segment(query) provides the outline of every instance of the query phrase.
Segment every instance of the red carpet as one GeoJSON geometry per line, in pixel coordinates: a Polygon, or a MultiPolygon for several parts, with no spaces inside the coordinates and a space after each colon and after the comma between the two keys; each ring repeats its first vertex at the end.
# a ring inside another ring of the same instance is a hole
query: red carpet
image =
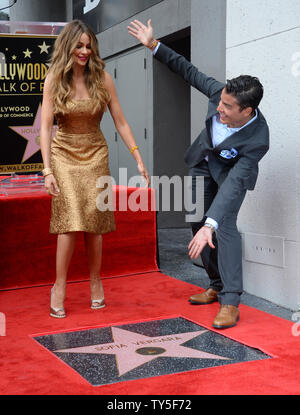
{"type": "MultiPolygon", "coordinates": [[[[218,333],[249,346],[259,349],[273,358],[258,360],[129,381],[94,387],[70,367],[35,341],[33,337],[39,335],[134,323],[176,317],[182,317],[209,329],[218,309],[218,304],[197,307],[189,304],[187,300],[190,295],[199,292],[199,288],[159,273],[156,262],[156,213],[150,210],[137,212],[116,210],[117,232],[106,235],[104,241],[102,275],[107,307],[96,311],[90,309],[88,270],[81,238],[72,261],[66,301],[67,319],[57,320],[49,316],[50,287],[54,280],[55,272],[55,236],[48,234],[50,206],[50,199],[45,193],[4,198],[0,198],[0,360],[1,375],[0,380],[0,395],[219,395],[291,395],[300,393],[300,336],[292,336],[293,323],[246,306],[240,305],[241,319],[237,326],[218,333]],[[4,315],[6,319],[6,336],[3,335],[3,319],[4,315]]],[[[148,207],[153,194],[150,189],[141,193],[141,198],[148,192],[148,207]]],[[[116,195],[125,190],[116,187],[116,195]]]]}
{"type": "MultiPolygon", "coordinates": [[[[56,235],[49,234],[49,228],[51,205],[51,197],[44,192],[28,193],[0,197],[0,289],[37,286],[52,283],[55,279],[56,235]]],[[[116,202],[115,220],[116,224],[116,231],[103,235],[103,250],[102,273],[103,278],[123,275],[134,274],[158,270],[156,262],[156,212],[150,208],[154,205],[154,190],[141,188],[128,188],[124,186],[114,186],[114,195],[116,202]],[[142,209],[137,211],[123,210],[127,200],[137,197],[137,204],[142,209]]],[[[69,270],[69,281],[80,281],[88,279],[89,273],[82,232],[78,236],[76,247],[69,270]]]]}
{"type": "Polygon", "coordinates": [[[0,310],[5,314],[7,322],[6,336],[0,337],[1,363],[0,394],[68,395],[128,395],[132,394],[141,395],[284,395],[299,394],[300,390],[300,337],[292,336],[292,327],[293,323],[246,306],[240,305],[241,319],[236,327],[218,332],[232,339],[259,349],[273,357],[269,359],[241,363],[143,379],[96,387],[92,387],[77,373],[32,339],[32,335],[69,331],[92,327],[105,326],[181,316],[205,327],[211,330],[211,323],[218,309],[218,303],[199,307],[190,305],[187,301],[188,296],[200,290],[194,286],[174,279],[157,272],[118,278],[108,278],[103,280],[107,304],[103,310],[93,311],[89,309],[89,286],[87,282],[72,283],[68,285],[66,305],[67,319],[58,320],[48,317],[50,286],[20,289],[0,292],[0,310]]]}

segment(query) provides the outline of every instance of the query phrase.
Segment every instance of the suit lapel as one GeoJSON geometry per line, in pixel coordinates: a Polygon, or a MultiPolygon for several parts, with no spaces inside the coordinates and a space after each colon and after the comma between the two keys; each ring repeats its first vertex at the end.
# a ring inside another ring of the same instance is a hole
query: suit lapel
{"type": "Polygon", "coordinates": [[[258,114],[257,119],[247,126],[236,132],[231,135],[214,148],[215,151],[217,152],[222,149],[226,148],[230,149],[230,147],[234,147],[235,144],[242,144],[242,142],[246,141],[248,138],[253,137],[254,134],[253,134],[259,121],[259,111],[258,114]]]}
{"type": "Polygon", "coordinates": [[[218,112],[216,108],[218,108],[217,107],[214,102],[209,101],[208,110],[205,123],[206,125],[207,135],[208,139],[208,143],[207,143],[210,148],[212,148],[212,138],[211,133],[212,119],[218,112]]]}
{"type": "Polygon", "coordinates": [[[221,143],[214,148],[214,151],[218,152],[219,150],[224,149],[224,148],[229,149],[238,143],[239,144],[248,139],[251,135],[251,133],[249,133],[248,127],[245,127],[245,128],[239,131],[234,133],[221,142],[221,143]]]}

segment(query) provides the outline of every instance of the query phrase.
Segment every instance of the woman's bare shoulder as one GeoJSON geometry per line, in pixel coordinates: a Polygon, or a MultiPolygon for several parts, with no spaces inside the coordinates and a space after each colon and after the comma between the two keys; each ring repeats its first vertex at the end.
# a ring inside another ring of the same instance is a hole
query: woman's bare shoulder
{"type": "Polygon", "coordinates": [[[113,84],[113,80],[111,75],[108,72],[104,71],[103,70],[104,75],[103,76],[104,84],[110,86],[108,85],[112,85],[113,84]]]}

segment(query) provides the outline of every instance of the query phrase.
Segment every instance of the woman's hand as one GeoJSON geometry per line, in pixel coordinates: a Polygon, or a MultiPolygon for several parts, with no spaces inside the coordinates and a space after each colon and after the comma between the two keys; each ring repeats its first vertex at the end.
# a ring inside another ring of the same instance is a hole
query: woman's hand
{"type": "Polygon", "coordinates": [[[45,177],[45,187],[47,191],[47,193],[51,195],[56,197],[59,195],[60,191],[57,185],[57,183],[53,174],[50,174],[45,177]]]}
{"type": "Polygon", "coordinates": [[[141,175],[145,178],[146,182],[146,186],[144,187],[148,188],[150,183],[150,177],[148,172],[146,168],[143,163],[144,162],[139,162],[137,165],[139,171],[141,175]]]}
{"type": "Polygon", "coordinates": [[[135,20],[130,23],[131,26],[128,26],[128,30],[129,34],[138,39],[144,46],[149,47],[151,46],[154,39],[153,30],[152,26],[151,25],[151,19],[149,19],[146,26],[139,21],[140,20],[135,20]]]}

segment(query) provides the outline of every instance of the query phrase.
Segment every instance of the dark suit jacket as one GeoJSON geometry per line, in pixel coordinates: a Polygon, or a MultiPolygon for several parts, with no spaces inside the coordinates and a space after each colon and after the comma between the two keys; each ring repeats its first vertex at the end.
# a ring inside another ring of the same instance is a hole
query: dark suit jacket
{"type": "Polygon", "coordinates": [[[195,166],[199,163],[208,155],[210,173],[220,188],[211,206],[205,215],[214,219],[219,223],[225,215],[229,214],[234,209],[236,200],[243,190],[254,190],[258,174],[258,163],[269,149],[269,129],[263,114],[258,110],[258,118],[248,126],[230,136],[213,149],[211,134],[212,117],[218,113],[217,109],[224,84],[204,74],[182,56],[161,43],[154,57],[168,66],[173,72],[177,73],[188,83],[206,95],[209,99],[206,120],[206,126],[185,153],[184,157],[185,161],[190,168],[195,166]],[[232,148],[238,152],[234,158],[227,159],[221,156],[222,150],[231,150],[232,148]]]}

